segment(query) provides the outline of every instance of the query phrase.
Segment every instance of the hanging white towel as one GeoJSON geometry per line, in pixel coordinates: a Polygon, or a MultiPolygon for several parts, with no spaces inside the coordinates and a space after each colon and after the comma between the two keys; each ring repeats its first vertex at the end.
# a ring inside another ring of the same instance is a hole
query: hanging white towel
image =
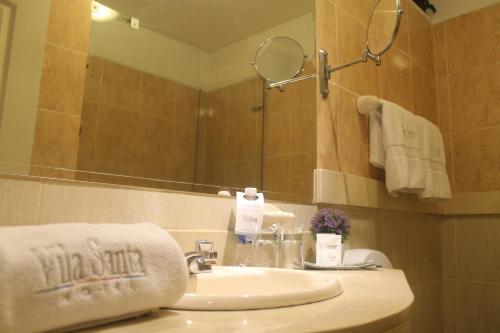
{"type": "Polygon", "coordinates": [[[448,177],[446,169],[446,162],[444,146],[442,136],[437,126],[422,117],[416,116],[419,136],[420,156],[424,172],[424,177],[425,185],[423,190],[417,193],[420,199],[451,199],[452,196],[448,177]]]}
{"type": "Polygon", "coordinates": [[[128,316],[156,308],[172,305],[183,295],[187,284],[188,274],[185,258],[178,245],[166,231],[153,224],[120,225],[116,224],[78,224],[65,224],[0,228],[0,333],[13,333],[43,332],[69,327],[82,327],[128,316]]]}
{"type": "Polygon", "coordinates": [[[390,195],[397,196],[398,191],[402,192],[413,193],[421,191],[425,188],[424,174],[420,157],[418,140],[416,119],[413,114],[396,104],[381,99],[382,105],[382,135],[385,154],[386,185],[390,195]]]}

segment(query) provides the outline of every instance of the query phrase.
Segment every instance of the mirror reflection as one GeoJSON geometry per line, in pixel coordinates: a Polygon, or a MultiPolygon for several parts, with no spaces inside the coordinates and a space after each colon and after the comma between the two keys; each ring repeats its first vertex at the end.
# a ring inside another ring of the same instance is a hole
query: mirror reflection
{"type": "Polygon", "coordinates": [[[293,39],[288,37],[274,37],[267,40],[258,47],[254,62],[253,64],[256,70],[263,78],[272,82],[278,82],[293,78],[300,74],[303,68],[305,55],[301,45],[293,39]]]}
{"type": "MultiPolygon", "coordinates": [[[[314,73],[313,59],[308,59],[303,66],[304,54],[314,54],[315,44],[314,1],[259,0],[235,1],[176,0],[167,1],[102,0],[76,13],[51,12],[49,0],[20,5],[19,10],[32,13],[31,21],[24,22],[47,34],[38,38],[37,51],[31,53],[33,61],[38,61],[39,77],[24,81],[36,82],[40,91],[32,97],[34,113],[21,115],[28,120],[21,131],[8,119],[15,109],[5,105],[2,115],[3,135],[0,139],[0,163],[3,172],[179,190],[215,193],[220,189],[254,186],[269,193],[267,197],[287,200],[310,201],[312,197],[312,170],[315,160],[314,143],[307,139],[292,145],[290,138],[300,122],[311,138],[315,130],[314,81],[298,86],[288,93],[277,96],[265,89],[263,80],[249,64],[253,61],[257,47],[270,38],[280,36],[295,40],[303,51],[299,61],[284,43],[273,44],[270,49],[277,49],[288,58],[297,72],[303,69],[314,73]],[[74,21],[72,26],[79,35],[77,39],[62,42],[65,32],[58,29],[57,24],[70,18],[74,21]],[[3,153],[2,145],[7,146],[15,141],[16,148],[23,142],[23,157],[16,153],[3,153]],[[283,175],[281,181],[275,181],[278,174],[283,175]]],[[[283,68],[277,68],[273,75],[285,75],[283,68]]],[[[261,60],[270,55],[265,51],[261,60]]]]}
{"type": "Polygon", "coordinates": [[[399,27],[399,18],[398,5],[395,0],[379,0],[371,14],[367,31],[367,47],[369,52],[373,55],[381,55],[389,49],[395,38],[399,27]]]}

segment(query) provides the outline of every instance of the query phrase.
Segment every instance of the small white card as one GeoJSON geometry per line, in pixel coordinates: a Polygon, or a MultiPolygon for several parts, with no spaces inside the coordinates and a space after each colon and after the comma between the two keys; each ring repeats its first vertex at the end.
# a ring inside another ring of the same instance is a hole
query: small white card
{"type": "Polygon", "coordinates": [[[323,267],[341,266],[341,259],[342,254],[341,250],[342,242],[341,244],[342,239],[341,235],[331,234],[316,234],[316,265],[323,267]]]}
{"type": "Polygon", "coordinates": [[[257,234],[260,230],[262,225],[263,220],[264,198],[263,193],[258,193],[253,197],[246,197],[243,192],[237,192],[237,207],[235,229],[235,234],[246,235],[253,235],[257,234]]]}

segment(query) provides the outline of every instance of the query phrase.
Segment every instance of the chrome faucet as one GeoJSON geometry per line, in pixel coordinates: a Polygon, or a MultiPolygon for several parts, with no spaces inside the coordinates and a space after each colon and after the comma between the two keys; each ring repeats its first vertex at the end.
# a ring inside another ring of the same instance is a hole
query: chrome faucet
{"type": "Polygon", "coordinates": [[[190,274],[194,274],[210,272],[212,271],[212,265],[215,265],[217,257],[218,256],[217,251],[213,251],[213,247],[214,243],[206,240],[200,240],[196,242],[195,251],[189,252],[185,254],[186,259],[188,267],[190,274]]]}

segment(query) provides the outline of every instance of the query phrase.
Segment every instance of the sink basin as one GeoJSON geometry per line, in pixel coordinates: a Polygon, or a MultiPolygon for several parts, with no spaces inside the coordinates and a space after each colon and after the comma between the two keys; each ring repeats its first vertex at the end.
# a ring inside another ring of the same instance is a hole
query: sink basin
{"type": "Polygon", "coordinates": [[[305,304],[329,299],[340,295],[343,290],[337,278],[330,275],[316,272],[285,269],[242,267],[216,266],[211,273],[203,273],[190,276],[187,289],[183,297],[170,308],[180,310],[240,310],[263,309],[305,304]]]}

